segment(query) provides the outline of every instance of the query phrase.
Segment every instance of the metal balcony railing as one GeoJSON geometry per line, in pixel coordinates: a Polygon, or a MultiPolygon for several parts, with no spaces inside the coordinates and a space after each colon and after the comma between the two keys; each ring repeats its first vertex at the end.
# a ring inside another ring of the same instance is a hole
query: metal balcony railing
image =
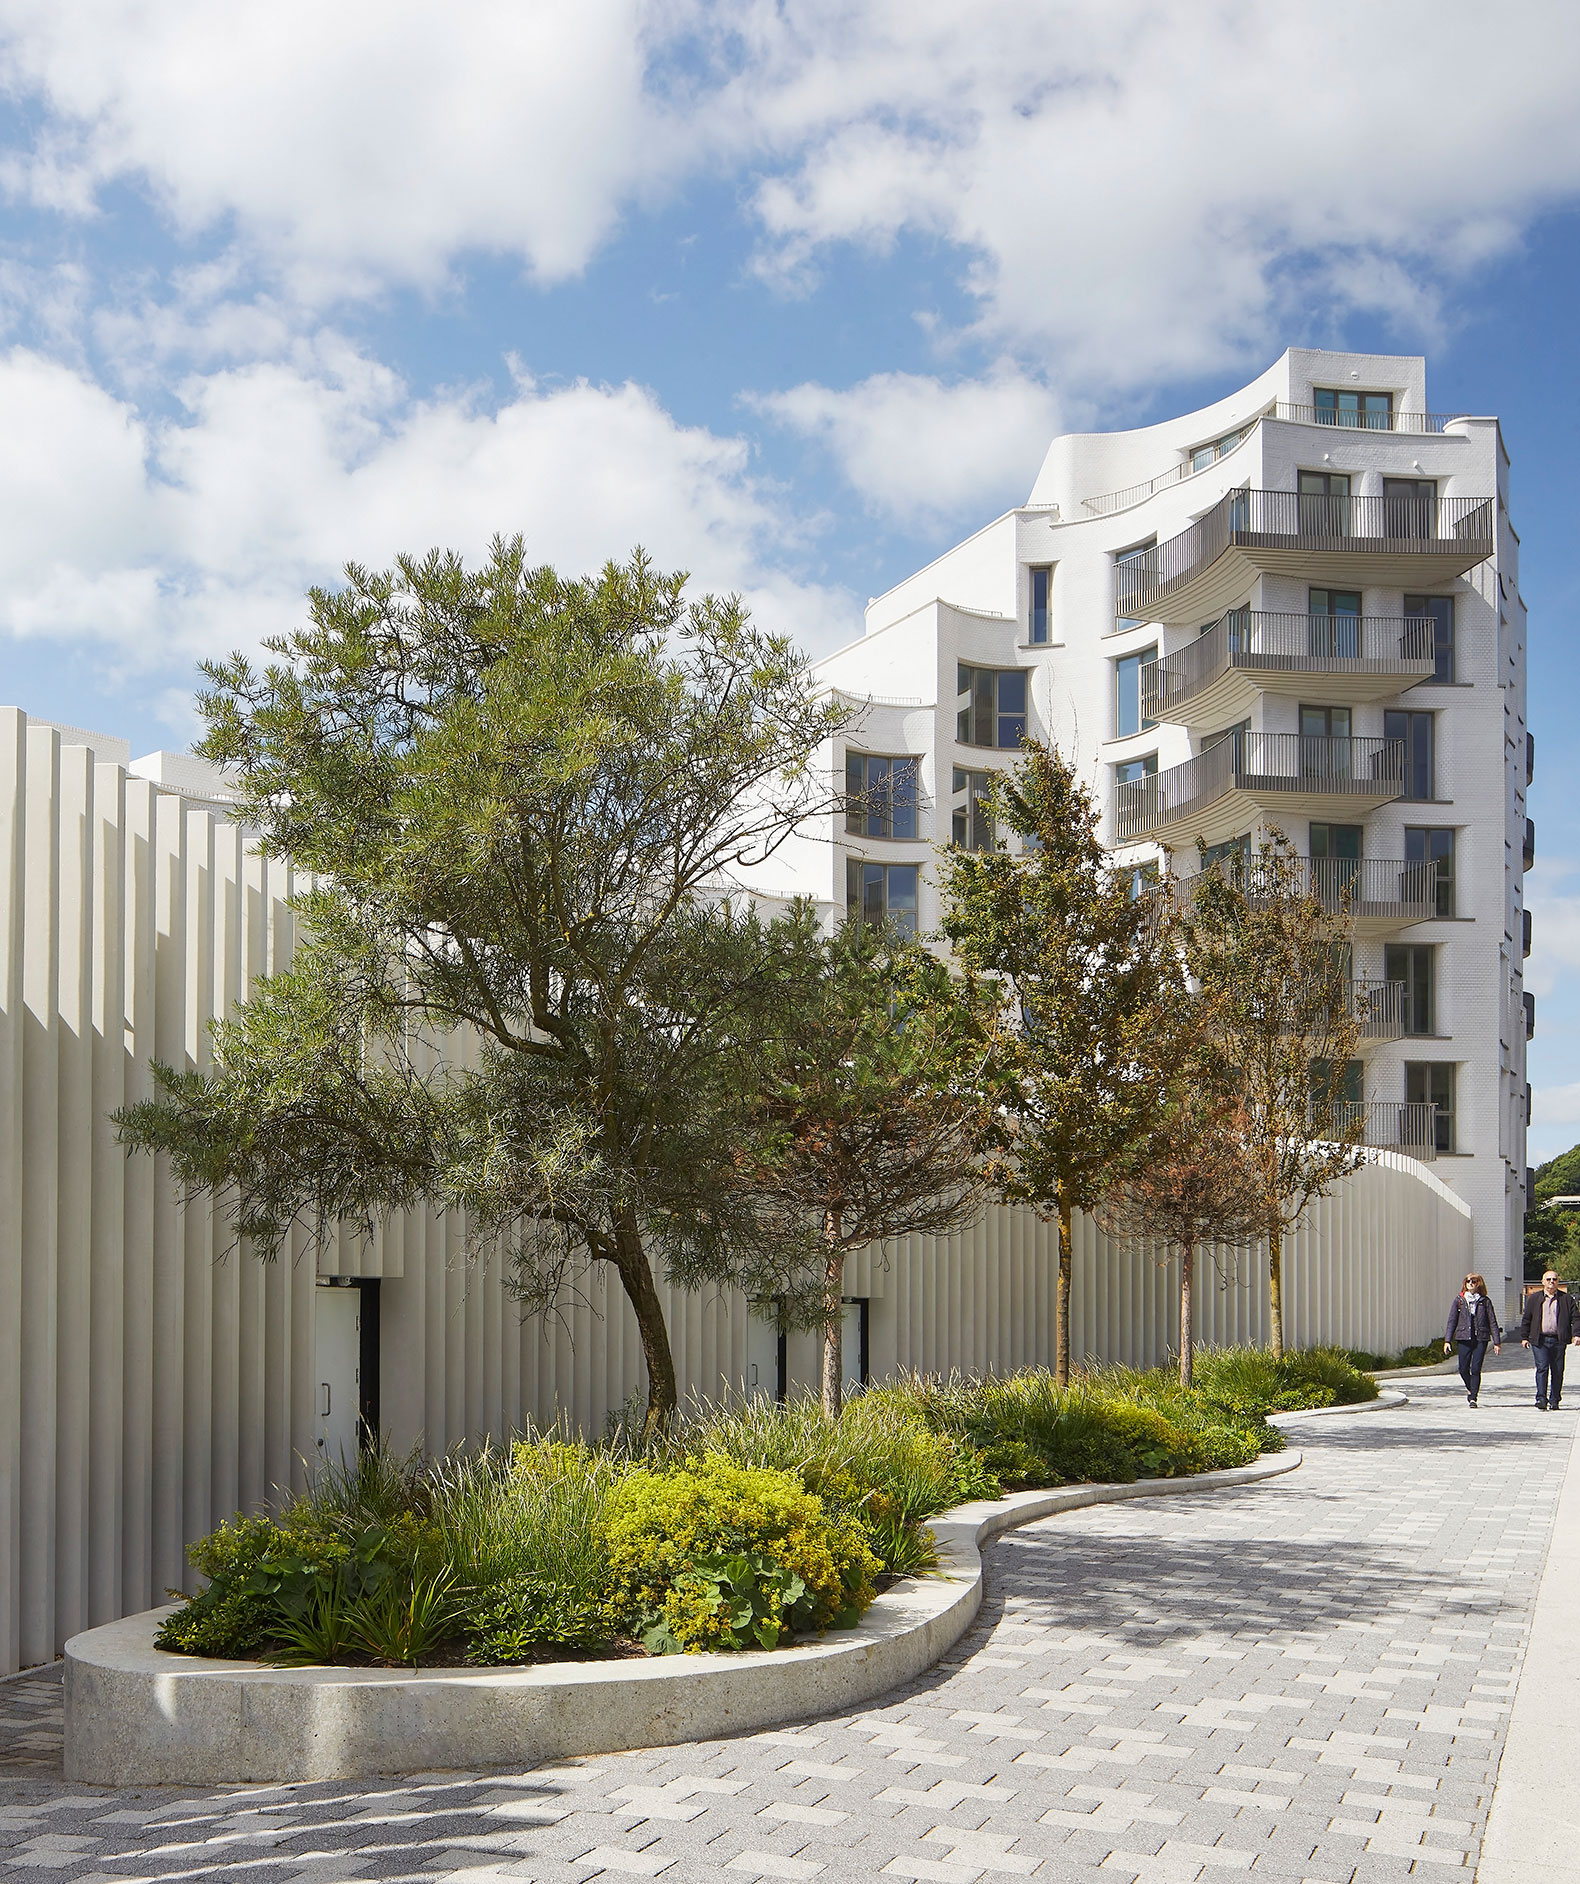
{"type": "Polygon", "coordinates": [[[1348,989],[1363,1039],[1390,1040],[1402,1038],[1407,1030],[1406,982],[1357,976],[1349,982],[1348,989]]]}
{"type": "Polygon", "coordinates": [[[1276,403],[1270,416],[1283,420],[1355,429],[1417,434],[1441,434],[1448,424],[1467,415],[1461,414],[1435,414],[1401,411],[1342,411],[1280,401],[1276,403]]]}
{"type": "Polygon", "coordinates": [[[1491,500],[1427,495],[1392,496],[1350,496],[1242,489],[1230,492],[1187,530],[1116,566],[1115,617],[1147,620],[1149,608],[1207,568],[1231,548],[1287,550],[1348,549],[1406,554],[1451,548],[1490,557],[1493,549],[1493,512],[1491,500]]]}
{"type": "Polygon", "coordinates": [[[1394,739],[1253,733],[1232,733],[1189,761],[1153,775],[1118,785],[1114,798],[1115,832],[1120,842],[1134,839],[1193,815],[1198,810],[1232,790],[1365,797],[1380,800],[1398,796],[1404,788],[1404,742],[1394,739]]]}
{"type": "Polygon", "coordinates": [[[1371,1148],[1394,1150],[1423,1161],[1434,1161],[1439,1151],[1451,1149],[1443,1140],[1449,1120],[1439,1120],[1439,1108],[1434,1102],[1374,1102],[1340,1101],[1333,1104],[1334,1124],[1348,1131],[1358,1119],[1361,1129],[1359,1142],[1371,1148]]]}
{"type": "Polygon", "coordinates": [[[1228,611],[1185,648],[1141,668],[1141,709],[1146,718],[1172,719],[1172,710],[1230,671],[1376,674],[1421,679],[1435,671],[1434,624],[1430,617],[1406,617],[1285,613],[1242,609],[1228,611]]]}
{"type": "MultiPolygon", "coordinates": [[[[1423,861],[1300,857],[1294,883],[1298,893],[1316,895],[1329,910],[1337,911],[1347,906],[1352,918],[1406,923],[1429,920],[1442,913],[1438,898],[1438,867],[1435,860],[1423,861]]],[[[1233,879],[1243,885],[1252,901],[1257,895],[1259,864],[1256,856],[1232,859],[1233,879]]],[[[1200,871],[1170,879],[1181,907],[1188,907],[1200,871]]],[[[1208,867],[1221,874],[1227,866],[1221,861],[1208,867]]]]}

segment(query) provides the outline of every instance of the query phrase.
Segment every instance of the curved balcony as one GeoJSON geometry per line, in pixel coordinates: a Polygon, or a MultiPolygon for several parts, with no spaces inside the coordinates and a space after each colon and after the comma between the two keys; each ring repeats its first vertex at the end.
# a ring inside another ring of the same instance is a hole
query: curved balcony
{"type": "MultiPolygon", "coordinates": [[[[1359,937],[1385,937],[1443,914],[1437,898],[1437,863],[1433,861],[1299,857],[1298,892],[1317,896],[1330,911],[1347,907],[1354,934],[1359,937]]],[[[1199,872],[1171,878],[1180,906],[1187,906],[1199,872]]],[[[1254,857],[1237,865],[1254,901],[1256,864],[1254,857]]]]}
{"type": "Polygon", "coordinates": [[[1434,624],[1429,617],[1358,616],[1267,612],[1240,608],[1219,617],[1195,642],[1141,669],[1141,711],[1147,718],[1197,726],[1222,725],[1246,717],[1258,692],[1298,695],[1308,692],[1311,677],[1322,678],[1321,700],[1337,704],[1371,702],[1392,697],[1435,673],[1434,624]]]}
{"type": "Polygon", "coordinates": [[[1398,740],[1277,733],[1234,733],[1183,764],[1116,787],[1113,805],[1116,842],[1151,839],[1164,844],[1225,842],[1261,817],[1343,818],[1399,798],[1404,787],[1404,744],[1398,740]]]}
{"type": "Polygon", "coordinates": [[[1459,576],[1494,553],[1492,500],[1433,496],[1329,496],[1243,489],[1230,492],[1188,529],[1116,567],[1115,617],[1186,625],[1230,606],[1259,574],[1289,575],[1323,583],[1410,588],[1459,576]]]}

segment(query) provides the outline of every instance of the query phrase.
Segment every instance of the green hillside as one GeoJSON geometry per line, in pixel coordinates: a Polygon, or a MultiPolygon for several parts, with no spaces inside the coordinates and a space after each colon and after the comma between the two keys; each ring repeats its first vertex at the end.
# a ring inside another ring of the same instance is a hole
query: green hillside
{"type": "Polygon", "coordinates": [[[1549,1265],[1572,1279],[1580,1269],[1580,1211],[1557,1211],[1541,1208],[1550,1198],[1562,1195],[1580,1195],[1580,1145],[1575,1146],[1534,1169],[1534,1196],[1536,1207],[1527,1213],[1524,1224],[1525,1273],[1527,1280],[1537,1279],[1549,1265]]]}

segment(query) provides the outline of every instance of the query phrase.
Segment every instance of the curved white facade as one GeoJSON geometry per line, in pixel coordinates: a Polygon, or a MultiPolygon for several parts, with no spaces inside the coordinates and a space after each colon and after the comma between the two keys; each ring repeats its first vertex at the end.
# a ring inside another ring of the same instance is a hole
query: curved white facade
{"type": "Polygon", "coordinates": [[[1325,887],[1350,884],[1358,913],[1354,971],[1373,1022],[1353,1081],[1376,1141],[1435,1154],[1435,1173],[1472,1207],[1475,1263],[1513,1301],[1519,1287],[1528,1103],[1522,878],[1528,837],[1525,623],[1508,502],[1509,464],[1496,418],[1430,416],[1423,359],[1292,350],[1246,389],[1207,408],[1139,431],[1056,438],[1027,501],[869,604],[864,638],[819,664],[828,684],[872,704],[831,758],[843,777],[849,752],[915,760],[919,802],[914,837],[872,835],[834,822],[781,855],[777,883],[843,906],[856,864],[869,894],[908,893],[914,867],[920,926],[938,921],[931,850],[968,806],[970,778],[1014,763],[1015,714],[996,712],[983,674],[1024,675],[1030,729],[1074,756],[1103,803],[1106,840],[1134,862],[1191,872],[1199,849],[1284,829],[1325,887]]]}

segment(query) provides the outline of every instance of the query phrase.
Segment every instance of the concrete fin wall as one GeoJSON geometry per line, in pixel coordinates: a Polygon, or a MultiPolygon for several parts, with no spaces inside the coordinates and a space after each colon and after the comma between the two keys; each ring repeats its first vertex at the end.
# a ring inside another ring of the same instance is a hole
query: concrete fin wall
{"type": "MultiPolygon", "coordinates": [[[[257,855],[240,828],[7,708],[0,711],[0,1671],[48,1660],[72,1632],[149,1606],[186,1581],[185,1543],[303,1477],[314,1446],[315,1273],[381,1278],[381,1420],[396,1444],[440,1450],[567,1417],[591,1433],[644,1382],[636,1326],[617,1289],[595,1272],[556,1320],[524,1319],[497,1256],[468,1260],[461,1223],[426,1211],[395,1216],[371,1242],[346,1233],[314,1264],[299,1246],[270,1265],[231,1247],[222,1212],[205,1199],[183,1208],[160,1161],[121,1152],[108,1114],[149,1092],[152,1057],[186,1068],[208,1063],[208,1023],[289,959],[295,938],[291,870],[257,855]]],[[[1052,1352],[1055,1233],[1027,1210],[991,1209],[965,1233],[854,1259],[849,1293],[868,1297],[871,1370],[1000,1371],[1047,1361],[1052,1352]]],[[[1428,1172],[1395,1158],[1369,1168],[1310,1213],[1287,1256],[1290,1337],[1395,1349],[1433,1326],[1468,1258],[1469,1211],[1428,1172]]],[[[1140,1363],[1160,1359],[1173,1339],[1175,1277],[1146,1251],[1115,1250],[1081,1221],[1074,1288],[1074,1353],[1140,1363]]],[[[714,1396],[746,1379],[750,1321],[742,1299],[664,1290],[682,1390],[714,1396]]],[[[1242,1258],[1248,1287],[1200,1289],[1206,1340],[1262,1339],[1261,1263],[1242,1258]]],[[[789,1341],[791,1380],[815,1378],[813,1338],[789,1341]]]]}

